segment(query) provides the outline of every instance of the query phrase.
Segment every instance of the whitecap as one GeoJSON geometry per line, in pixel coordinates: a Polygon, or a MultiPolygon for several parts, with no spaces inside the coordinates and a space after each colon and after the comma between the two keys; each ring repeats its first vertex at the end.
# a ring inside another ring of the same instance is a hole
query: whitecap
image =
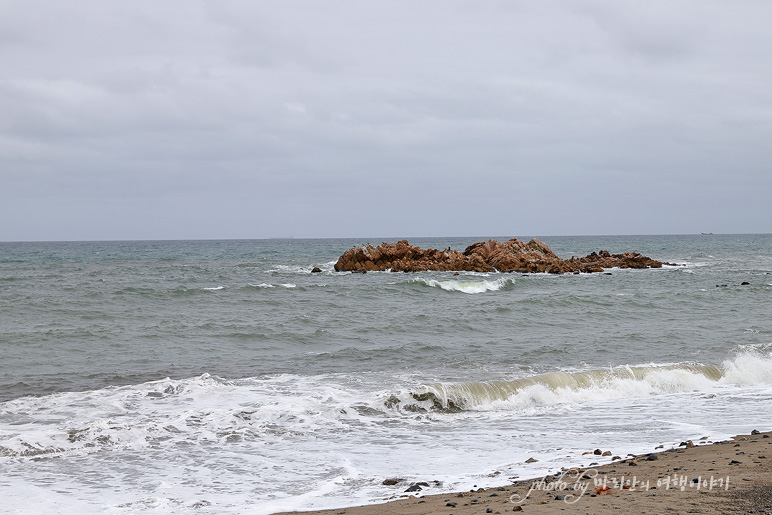
{"type": "Polygon", "coordinates": [[[689,392],[702,392],[721,387],[734,386],[766,385],[772,382],[772,355],[763,351],[767,347],[743,347],[735,356],[719,365],[707,365],[691,363],[639,365],[581,371],[561,371],[510,380],[452,383],[428,383],[416,389],[392,396],[389,404],[393,407],[410,411],[477,411],[500,410],[530,413],[559,405],[575,405],[619,399],[629,399],[689,392]]]}
{"type": "Polygon", "coordinates": [[[468,294],[472,294],[483,293],[491,291],[497,291],[509,285],[514,285],[514,279],[503,279],[475,281],[476,280],[447,280],[425,279],[416,279],[414,282],[420,283],[430,287],[436,287],[448,291],[456,291],[468,294]]]}

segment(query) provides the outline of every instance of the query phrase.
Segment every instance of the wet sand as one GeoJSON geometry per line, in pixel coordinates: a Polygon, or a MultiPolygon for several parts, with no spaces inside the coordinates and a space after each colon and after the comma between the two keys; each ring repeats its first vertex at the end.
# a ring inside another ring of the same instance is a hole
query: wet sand
{"type": "MultiPolygon", "coordinates": [[[[755,434],[739,435],[727,441],[708,444],[706,440],[693,442],[694,447],[682,446],[618,460],[606,465],[579,469],[570,469],[554,475],[504,484],[499,487],[460,492],[421,496],[420,492],[404,493],[406,497],[385,503],[356,507],[293,513],[324,515],[378,515],[385,514],[408,515],[460,515],[516,512],[534,514],[617,514],[621,513],[676,514],[686,513],[723,514],[747,513],[772,514],[772,432],[755,434]]],[[[411,483],[400,483],[401,492],[411,487],[411,483]]]]}

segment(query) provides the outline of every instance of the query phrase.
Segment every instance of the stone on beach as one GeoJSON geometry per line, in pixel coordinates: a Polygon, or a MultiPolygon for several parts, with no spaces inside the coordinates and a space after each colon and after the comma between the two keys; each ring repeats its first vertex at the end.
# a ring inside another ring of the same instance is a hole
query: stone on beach
{"type": "MultiPolygon", "coordinates": [[[[345,512],[352,515],[448,515],[478,515],[482,513],[524,512],[539,515],[557,515],[563,513],[591,513],[601,515],[615,515],[626,511],[634,513],[703,513],[707,515],[730,513],[770,513],[772,506],[771,470],[763,461],[772,443],[764,441],[771,433],[754,432],[710,445],[676,448],[656,454],[630,455],[629,465],[637,467],[634,473],[619,469],[618,463],[589,468],[564,468],[562,472],[523,480],[511,479],[510,483],[494,489],[500,495],[490,494],[476,485],[470,490],[456,493],[452,501],[452,494],[426,495],[416,488],[387,504],[374,504],[337,510],[324,510],[302,513],[293,511],[293,515],[331,515],[345,512]],[[733,458],[740,453],[747,457],[741,461],[733,458]]],[[[429,483],[417,482],[412,484],[420,487],[429,483]]]]}

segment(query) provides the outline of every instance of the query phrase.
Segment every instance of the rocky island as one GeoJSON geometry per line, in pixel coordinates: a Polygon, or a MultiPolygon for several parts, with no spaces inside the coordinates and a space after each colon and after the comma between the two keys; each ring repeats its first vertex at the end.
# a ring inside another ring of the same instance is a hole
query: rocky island
{"type": "Polygon", "coordinates": [[[347,271],[363,273],[369,271],[415,272],[426,271],[520,272],[525,273],[547,272],[556,274],[601,272],[608,268],[659,268],[673,263],[663,263],[634,252],[625,252],[621,254],[611,254],[607,251],[594,252],[584,257],[563,259],[556,255],[547,244],[537,239],[532,239],[526,243],[513,238],[504,242],[493,240],[474,243],[461,252],[454,250],[423,249],[409,244],[407,240],[373,246],[369,244],[348,249],[340,257],[334,266],[336,271],[347,271]]]}

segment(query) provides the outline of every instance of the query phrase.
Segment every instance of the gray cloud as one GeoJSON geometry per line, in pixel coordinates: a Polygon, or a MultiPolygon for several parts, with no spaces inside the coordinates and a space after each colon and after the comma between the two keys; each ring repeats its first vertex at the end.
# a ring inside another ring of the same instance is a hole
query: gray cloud
{"type": "Polygon", "coordinates": [[[310,2],[185,1],[108,3],[82,0],[62,2],[6,3],[0,25],[0,217],[0,240],[57,239],[379,236],[525,234],[731,232],[768,232],[772,212],[768,200],[772,107],[769,21],[772,7],[763,2],[539,2],[310,2]]]}

